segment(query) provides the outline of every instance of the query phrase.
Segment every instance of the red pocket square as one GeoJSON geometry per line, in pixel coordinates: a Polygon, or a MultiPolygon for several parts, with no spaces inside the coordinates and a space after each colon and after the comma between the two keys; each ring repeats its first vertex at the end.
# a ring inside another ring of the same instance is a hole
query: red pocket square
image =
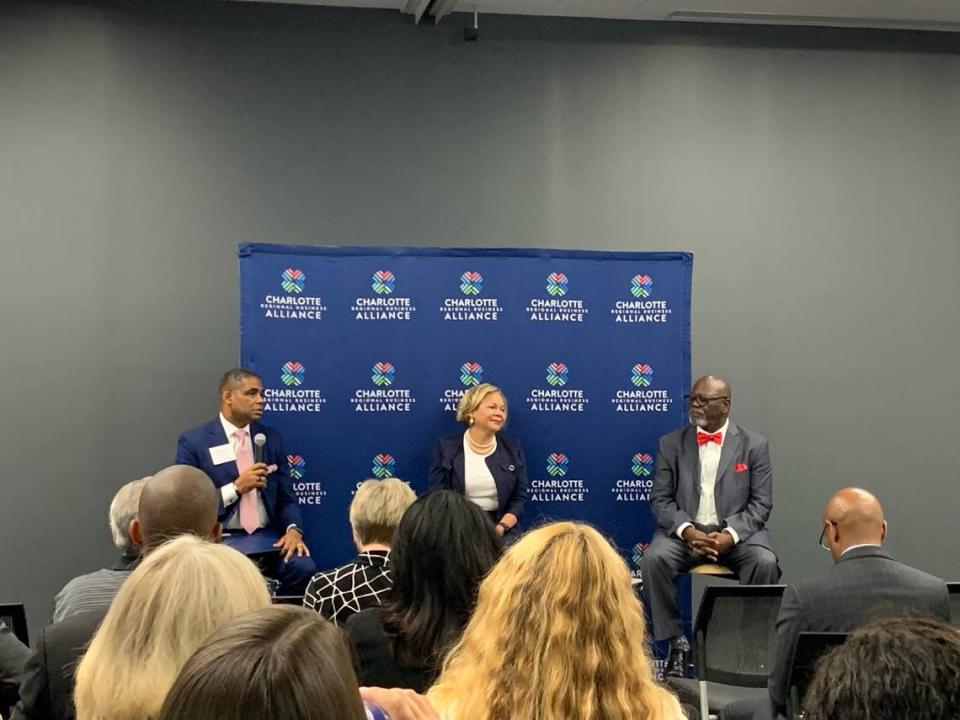
{"type": "Polygon", "coordinates": [[[735,467],[735,472],[738,472],[737,473],[749,470],[748,465],[740,463],[738,463],[735,467]]]}

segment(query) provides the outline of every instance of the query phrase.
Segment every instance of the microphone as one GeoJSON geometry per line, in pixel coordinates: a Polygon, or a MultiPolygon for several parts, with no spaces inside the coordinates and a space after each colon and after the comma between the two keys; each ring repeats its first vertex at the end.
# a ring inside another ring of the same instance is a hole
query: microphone
{"type": "Polygon", "coordinates": [[[263,463],[263,449],[266,442],[266,436],[262,433],[257,433],[253,439],[254,444],[253,453],[255,463],[263,463]]]}

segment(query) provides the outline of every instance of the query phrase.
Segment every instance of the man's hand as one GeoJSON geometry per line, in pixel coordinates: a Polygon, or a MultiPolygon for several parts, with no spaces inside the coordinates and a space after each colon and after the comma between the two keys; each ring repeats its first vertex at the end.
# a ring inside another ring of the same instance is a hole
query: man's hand
{"type": "Polygon", "coordinates": [[[310,556],[309,550],[303,541],[301,532],[295,528],[291,528],[272,546],[279,548],[284,561],[288,561],[295,553],[299,556],[310,556]]]}
{"type": "Polygon", "coordinates": [[[714,542],[714,546],[718,555],[722,555],[732,548],[735,543],[731,534],[722,530],[721,532],[714,532],[709,534],[708,537],[714,542]]]}
{"type": "Polygon", "coordinates": [[[268,467],[266,464],[262,463],[255,463],[241,473],[234,482],[237,492],[242,495],[253,490],[265,487],[267,479],[268,467]]]}
{"type": "Polygon", "coordinates": [[[695,554],[709,560],[716,561],[716,553],[714,547],[714,542],[707,533],[697,530],[694,526],[690,526],[684,529],[682,536],[684,540],[695,554]]]}
{"type": "Polygon", "coordinates": [[[439,720],[439,716],[424,696],[420,695],[409,689],[388,689],[376,687],[360,687],[360,695],[363,700],[380,706],[387,712],[392,720],[439,720]]]}

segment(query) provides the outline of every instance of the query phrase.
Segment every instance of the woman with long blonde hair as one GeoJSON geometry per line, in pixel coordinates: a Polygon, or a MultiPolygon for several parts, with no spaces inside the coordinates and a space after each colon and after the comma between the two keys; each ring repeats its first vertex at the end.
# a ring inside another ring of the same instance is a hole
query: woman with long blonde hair
{"type": "Polygon", "coordinates": [[[557,522],[528,533],[509,549],[481,585],[476,609],[461,638],[446,658],[441,675],[427,696],[446,720],[675,720],[683,717],[677,698],[654,681],[642,608],[632,589],[628,568],[612,547],[593,527],[581,523],[557,522]]]}
{"type": "Polygon", "coordinates": [[[77,669],[74,696],[77,720],[149,720],[158,716],[166,696],[184,663],[212,632],[241,614],[271,604],[264,579],[251,561],[234,549],[184,535],[161,546],[148,555],[123,584],[77,669]]]}

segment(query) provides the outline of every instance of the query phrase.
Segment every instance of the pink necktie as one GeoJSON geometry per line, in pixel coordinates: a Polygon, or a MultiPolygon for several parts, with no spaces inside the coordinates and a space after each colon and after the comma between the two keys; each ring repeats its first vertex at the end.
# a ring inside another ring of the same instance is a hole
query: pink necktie
{"type": "MultiPolygon", "coordinates": [[[[260,523],[257,499],[257,492],[255,489],[241,495],[239,503],[239,519],[241,527],[250,535],[259,528],[260,523]]],[[[237,441],[236,446],[236,463],[239,473],[242,473],[253,464],[253,458],[252,451],[246,440],[247,436],[244,431],[238,430],[233,433],[237,441]]]]}

